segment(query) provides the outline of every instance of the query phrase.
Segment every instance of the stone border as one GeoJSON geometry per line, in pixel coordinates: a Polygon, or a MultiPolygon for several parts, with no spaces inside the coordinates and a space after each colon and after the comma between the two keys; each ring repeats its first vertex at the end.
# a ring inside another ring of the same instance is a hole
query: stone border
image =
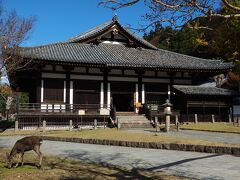
{"type": "Polygon", "coordinates": [[[236,156],[240,156],[240,147],[234,147],[214,146],[202,145],[182,144],[171,143],[151,142],[144,142],[124,141],[113,140],[101,139],[90,139],[74,138],[58,137],[44,136],[40,136],[45,140],[56,141],[71,142],[78,143],[95,144],[104,145],[121,146],[130,147],[141,148],[162,149],[169,150],[190,151],[196,152],[211,153],[224,154],[228,154],[236,156]]]}
{"type": "Polygon", "coordinates": [[[236,134],[240,134],[240,132],[229,132],[223,131],[219,131],[215,130],[217,131],[213,130],[204,130],[198,129],[184,128],[180,128],[180,130],[187,130],[198,131],[211,132],[215,133],[213,132],[222,133],[236,134]]]}

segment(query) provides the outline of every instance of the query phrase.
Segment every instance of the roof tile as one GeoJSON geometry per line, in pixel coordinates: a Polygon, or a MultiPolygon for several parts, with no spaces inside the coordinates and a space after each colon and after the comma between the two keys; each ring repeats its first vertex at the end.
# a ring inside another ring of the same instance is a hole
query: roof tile
{"type": "Polygon", "coordinates": [[[219,60],[211,60],[198,58],[176,53],[160,49],[156,50],[147,49],[141,48],[143,49],[125,47],[124,45],[108,44],[102,43],[98,45],[85,44],[81,43],[57,43],[43,46],[31,47],[20,47],[18,53],[21,57],[40,60],[47,62],[52,61],[81,63],[88,63],[99,64],[109,66],[118,66],[159,68],[169,68],[178,70],[183,69],[190,70],[225,70],[229,69],[233,67],[233,63],[224,63],[219,60]]]}

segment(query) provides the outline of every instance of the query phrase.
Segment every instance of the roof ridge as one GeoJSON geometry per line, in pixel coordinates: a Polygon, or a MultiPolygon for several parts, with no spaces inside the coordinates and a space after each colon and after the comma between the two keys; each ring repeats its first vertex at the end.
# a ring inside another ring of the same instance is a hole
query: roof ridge
{"type": "Polygon", "coordinates": [[[92,32],[97,29],[102,28],[101,31],[112,24],[112,23],[116,21],[110,20],[106,22],[98,25],[85,32],[83,32],[71,38],[66,41],[64,41],[65,43],[69,42],[72,43],[70,42],[74,42],[78,41],[81,36],[88,34],[92,32]]]}
{"type": "Polygon", "coordinates": [[[55,42],[53,43],[40,45],[32,46],[28,47],[30,46],[20,46],[19,48],[27,49],[38,48],[44,47],[48,46],[46,47],[56,45],[67,44],[64,42],[59,41],[61,42],[55,42]]]}
{"type": "Polygon", "coordinates": [[[115,15],[112,19],[104,23],[92,28],[89,30],[85,32],[79,34],[71,38],[64,42],[67,43],[71,43],[86,39],[87,38],[96,35],[98,33],[100,33],[108,28],[114,24],[116,24],[124,30],[128,34],[142,44],[143,44],[147,47],[157,50],[158,48],[153,45],[147,41],[145,40],[141,37],[135,34],[126,27],[120,24],[118,18],[119,17],[115,15]]]}

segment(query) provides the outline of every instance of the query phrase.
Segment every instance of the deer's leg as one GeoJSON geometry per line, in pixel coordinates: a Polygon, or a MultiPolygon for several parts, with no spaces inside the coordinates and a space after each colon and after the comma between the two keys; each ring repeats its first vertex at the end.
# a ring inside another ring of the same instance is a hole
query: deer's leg
{"type": "Polygon", "coordinates": [[[41,167],[42,161],[42,153],[40,151],[40,145],[38,145],[34,146],[34,149],[33,149],[37,154],[39,158],[39,167],[41,167]]]}
{"type": "Polygon", "coordinates": [[[17,160],[15,165],[14,168],[18,167],[20,155],[21,154],[17,154],[17,160]]]}
{"type": "Polygon", "coordinates": [[[21,166],[25,165],[24,164],[23,158],[24,156],[24,151],[21,155],[21,166]]]}

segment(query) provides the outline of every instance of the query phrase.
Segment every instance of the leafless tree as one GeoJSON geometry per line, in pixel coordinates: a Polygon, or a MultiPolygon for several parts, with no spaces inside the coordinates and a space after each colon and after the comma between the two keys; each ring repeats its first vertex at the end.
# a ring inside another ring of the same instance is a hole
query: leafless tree
{"type": "Polygon", "coordinates": [[[177,27],[181,27],[184,25],[188,24],[190,28],[197,28],[210,29],[209,27],[203,26],[197,21],[198,17],[202,17],[211,19],[212,18],[221,18],[226,19],[234,17],[240,17],[240,0],[101,0],[99,5],[109,8],[115,11],[122,8],[132,6],[137,4],[142,3],[148,8],[147,12],[144,17],[149,23],[141,30],[146,30],[147,28],[155,26],[161,23],[167,23],[168,26],[177,27]],[[226,9],[226,11],[219,11],[220,7],[222,10],[222,7],[226,9]]]}
{"type": "Polygon", "coordinates": [[[12,12],[7,12],[4,8],[3,4],[0,0],[0,62],[1,76],[3,72],[4,73],[6,67],[8,73],[11,73],[19,69],[26,67],[27,63],[24,63],[22,59],[18,57],[14,57],[14,52],[18,50],[19,44],[21,43],[28,38],[31,31],[34,23],[35,21],[35,17],[24,18],[18,16],[15,10],[10,11],[12,12]]]}

